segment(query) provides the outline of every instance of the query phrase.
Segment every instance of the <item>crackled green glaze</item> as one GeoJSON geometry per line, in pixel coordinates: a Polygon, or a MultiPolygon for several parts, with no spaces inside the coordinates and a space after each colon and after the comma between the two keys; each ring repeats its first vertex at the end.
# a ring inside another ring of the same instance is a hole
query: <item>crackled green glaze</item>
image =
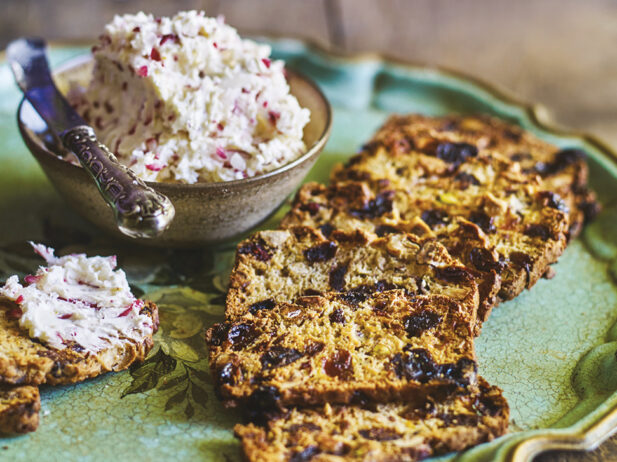
{"type": "MultiPolygon", "coordinates": [[[[477,342],[481,373],[492,383],[502,387],[512,409],[511,434],[455,457],[459,460],[506,460],[535,453],[534,440],[596,437],[596,427],[602,423],[616,424],[617,404],[617,286],[617,208],[609,206],[617,191],[617,163],[592,140],[545,130],[531,116],[529,111],[469,80],[436,70],[406,67],[374,60],[344,60],[315,51],[292,39],[273,42],[276,55],[318,82],[334,105],[334,125],[331,139],[308,179],[325,181],[333,164],[346,158],[376,129],[389,112],[421,112],[431,114],[486,112],[513,121],[556,145],[581,147],[590,153],[591,183],[607,207],[600,217],[586,229],[582,239],[571,244],[555,268],[558,273],[552,281],[542,280],[531,290],[495,309],[477,342]]],[[[239,415],[222,407],[214,396],[205,358],[204,329],[222,318],[225,284],[234,253],[233,244],[195,251],[166,251],[134,248],[108,239],[71,212],[53,190],[19,138],[14,118],[19,96],[5,63],[0,66],[0,198],[0,281],[12,273],[25,274],[40,264],[25,244],[25,239],[42,240],[65,252],[86,251],[91,254],[118,254],[135,291],[160,305],[161,325],[154,350],[145,363],[125,372],[111,374],[77,385],[42,389],[42,418],[39,430],[33,434],[0,440],[0,460],[28,461],[75,460],[93,461],[122,460],[239,460],[240,452],[231,430],[239,415]]],[[[86,50],[82,48],[55,48],[50,55],[55,64],[86,50]]],[[[275,226],[284,208],[261,227],[275,226]]]]}

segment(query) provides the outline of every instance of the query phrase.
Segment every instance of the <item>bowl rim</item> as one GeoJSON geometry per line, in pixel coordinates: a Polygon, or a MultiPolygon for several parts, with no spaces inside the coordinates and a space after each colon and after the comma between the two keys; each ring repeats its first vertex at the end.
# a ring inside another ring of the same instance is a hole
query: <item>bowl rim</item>
{"type": "MultiPolygon", "coordinates": [[[[304,74],[291,69],[285,68],[286,73],[300,79],[305,83],[318,95],[324,106],[326,118],[324,128],[318,138],[302,155],[287,163],[271,171],[258,175],[236,180],[213,182],[179,183],[144,181],[147,185],[161,191],[179,192],[188,188],[195,191],[213,189],[243,187],[255,183],[262,183],[270,178],[278,176],[290,170],[310,159],[321,152],[329,139],[332,129],[332,105],[321,89],[315,82],[304,74]]],[[[29,139],[32,144],[37,146],[43,155],[48,155],[51,162],[58,162],[77,174],[88,175],[82,167],[62,159],[43,144],[39,143],[30,128],[23,122],[22,117],[23,106],[27,101],[23,95],[17,108],[16,116],[19,130],[22,136],[29,139]]],[[[85,63],[93,59],[91,54],[82,54],[69,59],[52,69],[52,74],[56,74],[85,63]]],[[[29,149],[35,157],[38,154],[29,149]]]]}

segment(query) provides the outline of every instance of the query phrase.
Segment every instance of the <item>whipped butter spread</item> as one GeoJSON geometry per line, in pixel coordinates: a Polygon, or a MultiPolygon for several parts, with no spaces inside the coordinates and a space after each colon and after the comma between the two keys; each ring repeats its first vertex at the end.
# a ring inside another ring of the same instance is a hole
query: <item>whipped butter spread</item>
{"type": "Polygon", "coordinates": [[[108,24],[93,51],[95,65],[90,86],[81,93],[74,88],[69,97],[80,113],[95,129],[100,139],[114,152],[121,162],[129,167],[141,178],[149,181],[190,183],[225,181],[245,178],[273,170],[292,161],[304,152],[303,127],[309,122],[310,112],[300,106],[297,100],[290,92],[285,76],[284,62],[270,59],[271,47],[240,37],[235,29],[225,24],[223,18],[207,18],[202,11],[179,12],[175,17],[158,18],[145,14],[117,16],[108,24]]]}
{"type": "Polygon", "coordinates": [[[31,338],[35,338],[56,349],[62,349],[72,344],[77,344],[86,351],[94,353],[125,342],[129,339],[139,342],[153,333],[152,320],[147,315],[139,314],[144,303],[132,295],[124,272],[116,267],[116,257],[87,256],[83,254],[55,257],[53,249],[32,242],[33,250],[47,261],[48,267],[39,267],[35,275],[26,276],[22,287],[17,276],[11,276],[0,290],[0,294],[18,304],[22,313],[18,323],[28,331],[31,338]]]}

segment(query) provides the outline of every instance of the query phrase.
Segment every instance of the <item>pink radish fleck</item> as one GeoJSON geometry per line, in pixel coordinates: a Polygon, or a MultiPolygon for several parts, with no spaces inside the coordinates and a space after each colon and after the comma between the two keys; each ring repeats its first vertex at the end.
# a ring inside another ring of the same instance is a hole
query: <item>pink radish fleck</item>
{"type": "Polygon", "coordinates": [[[148,70],[147,66],[144,65],[139,68],[137,72],[137,75],[141,77],[146,77],[148,74],[148,70]]]}
{"type": "Polygon", "coordinates": [[[132,310],[132,306],[131,306],[118,315],[118,317],[126,317],[132,310]]]}
{"type": "Polygon", "coordinates": [[[224,149],[220,147],[217,147],[216,149],[216,153],[221,159],[225,160],[228,158],[226,154],[224,149]]]}
{"type": "Polygon", "coordinates": [[[159,52],[156,48],[152,48],[150,55],[150,58],[155,61],[161,61],[161,57],[159,52]]]}
{"type": "Polygon", "coordinates": [[[68,319],[72,317],[72,314],[70,313],[66,313],[68,314],[64,314],[60,316],[59,315],[59,319],[64,319],[62,320],[68,319]]]}
{"type": "Polygon", "coordinates": [[[23,302],[24,301],[24,297],[21,295],[19,295],[15,300],[16,303],[19,304],[23,302]]]}
{"type": "Polygon", "coordinates": [[[270,68],[271,64],[271,60],[267,58],[262,58],[262,63],[267,67],[265,68],[270,68]]]}
{"type": "Polygon", "coordinates": [[[24,281],[28,284],[32,284],[38,282],[40,278],[40,276],[28,275],[26,277],[25,275],[24,281]]]}
{"type": "Polygon", "coordinates": [[[169,40],[171,40],[175,42],[179,42],[179,38],[177,34],[172,33],[170,34],[164,34],[161,38],[159,44],[161,46],[169,40]]]}

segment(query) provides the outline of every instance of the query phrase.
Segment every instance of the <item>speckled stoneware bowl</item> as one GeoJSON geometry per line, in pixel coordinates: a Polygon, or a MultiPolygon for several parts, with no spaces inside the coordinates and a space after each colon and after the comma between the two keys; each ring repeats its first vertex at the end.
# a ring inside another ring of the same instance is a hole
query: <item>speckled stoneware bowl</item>
{"type": "MultiPolygon", "coordinates": [[[[311,120],[304,130],[304,140],[307,150],[302,156],[286,165],[268,173],[247,179],[219,183],[175,184],[148,182],[150,186],[170,198],[176,209],[175,218],[169,229],[154,239],[135,239],[138,243],[162,247],[196,247],[237,237],[259,224],[275,211],[290,194],[297,188],[317,159],[329,136],[331,127],[331,110],[329,102],[314,83],[297,73],[289,72],[288,80],[292,93],[298,100],[301,106],[311,110],[311,120]]],[[[61,159],[62,153],[46,130],[45,124],[28,102],[22,101],[18,111],[18,125],[24,141],[55,187],[70,205],[81,215],[106,232],[127,239],[117,228],[112,211],[102,199],[94,183],[83,169],[61,159]]],[[[88,55],[70,60],[54,73],[56,82],[61,91],[66,92],[70,81],[85,84],[91,72],[92,60],[88,55]]]]}

